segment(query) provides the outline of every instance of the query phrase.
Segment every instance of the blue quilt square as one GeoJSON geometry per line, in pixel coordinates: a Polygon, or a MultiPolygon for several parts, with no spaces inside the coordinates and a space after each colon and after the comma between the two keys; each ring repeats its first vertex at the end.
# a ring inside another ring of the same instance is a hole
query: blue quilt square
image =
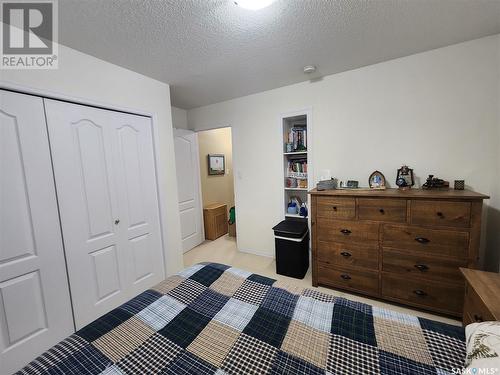
{"type": "Polygon", "coordinates": [[[271,287],[265,296],[261,304],[261,306],[268,309],[291,318],[293,315],[295,307],[299,298],[299,296],[291,293],[283,289],[279,288],[275,288],[271,287]]]}
{"type": "Polygon", "coordinates": [[[418,319],[420,323],[421,328],[430,331],[437,333],[457,339],[461,341],[465,341],[465,329],[460,326],[456,326],[448,324],[419,317],[418,319]]]}
{"type": "Polygon", "coordinates": [[[374,327],[373,316],[371,313],[366,313],[347,306],[335,304],[333,310],[331,333],[341,335],[365,344],[376,346],[376,339],[374,327]]]}
{"type": "Polygon", "coordinates": [[[436,368],[432,366],[418,362],[412,360],[404,357],[399,356],[395,354],[383,351],[379,351],[379,362],[380,370],[381,374],[388,375],[422,375],[437,374],[436,368]]]}
{"type": "Polygon", "coordinates": [[[348,307],[354,310],[362,312],[366,314],[373,314],[373,310],[372,306],[367,304],[355,301],[350,300],[340,297],[339,297],[335,300],[335,304],[348,307]]]}
{"type": "Polygon", "coordinates": [[[196,298],[189,306],[193,310],[209,318],[213,318],[222,308],[228,301],[229,297],[216,292],[210,289],[207,289],[196,298]]]}
{"type": "Polygon", "coordinates": [[[90,342],[94,341],[103,335],[107,333],[133,316],[130,312],[117,308],[106,314],[83,328],[75,333],[79,336],[90,342]]]}
{"type": "Polygon", "coordinates": [[[108,366],[112,365],[112,361],[96,348],[91,345],[86,345],[85,347],[65,358],[57,362],[53,366],[48,369],[46,373],[52,375],[83,374],[81,375],[90,374],[97,374],[103,371],[108,366]]]}
{"type": "Polygon", "coordinates": [[[160,373],[163,375],[209,375],[214,374],[217,370],[214,366],[193,354],[187,351],[185,351],[177,356],[175,360],[165,369],[160,373]]]}
{"type": "Polygon", "coordinates": [[[270,278],[255,274],[251,274],[247,279],[248,280],[260,283],[261,284],[267,285],[270,286],[277,280],[270,278]]]}
{"type": "Polygon", "coordinates": [[[291,318],[280,314],[271,310],[261,307],[259,307],[243,331],[244,333],[267,343],[279,349],[287,332],[291,319],[291,318]]]}
{"type": "Polygon", "coordinates": [[[183,310],[169,323],[165,327],[158,331],[158,333],[166,337],[184,349],[193,341],[209,322],[211,319],[193,310],[188,307],[183,310]]]}
{"type": "Polygon", "coordinates": [[[230,268],[230,266],[224,264],[216,263],[208,263],[207,266],[224,271],[230,268]]]}
{"type": "Polygon", "coordinates": [[[147,290],[121,306],[118,308],[129,312],[134,315],[138,313],[151,304],[163,296],[163,295],[156,291],[152,290],[147,290]]]}
{"type": "Polygon", "coordinates": [[[190,278],[191,279],[207,287],[208,287],[216,280],[217,280],[224,271],[207,265],[192,275],[190,278]]]}
{"type": "Polygon", "coordinates": [[[317,367],[310,363],[286,353],[282,351],[279,351],[274,360],[268,375],[287,375],[291,374],[312,375],[324,375],[326,371],[317,367]]]}

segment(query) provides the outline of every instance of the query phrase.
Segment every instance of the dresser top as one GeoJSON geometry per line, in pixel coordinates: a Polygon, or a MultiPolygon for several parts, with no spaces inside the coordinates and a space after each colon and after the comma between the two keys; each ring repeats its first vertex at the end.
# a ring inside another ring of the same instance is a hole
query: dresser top
{"type": "Polygon", "coordinates": [[[204,209],[207,210],[212,210],[227,206],[223,203],[212,203],[204,206],[204,209]]]}
{"type": "Polygon", "coordinates": [[[499,298],[500,292],[500,274],[498,273],[488,272],[465,268],[460,268],[460,270],[470,285],[479,296],[490,311],[497,320],[500,320],[500,302],[499,298]]]}
{"type": "Polygon", "coordinates": [[[478,200],[489,199],[489,196],[468,190],[456,190],[452,189],[446,190],[433,190],[413,189],[403,190],[392,188],[380,190],[365,188],[360,188],[356,189],[339,189],[319,191],[317,189],[313,189],[308,193],[312,195],[355,197],[405,198],[418,199],[445,199],[456,200],[465,199],[469,200],[473,199],[478,200]]]}

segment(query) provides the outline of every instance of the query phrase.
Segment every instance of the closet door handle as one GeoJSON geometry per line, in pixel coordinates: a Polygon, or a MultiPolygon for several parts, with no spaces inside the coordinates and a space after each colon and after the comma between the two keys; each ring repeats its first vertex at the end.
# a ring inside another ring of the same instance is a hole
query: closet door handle
{"type": "Polygon", "coordinates": [[[419,237],[415,238],[415,241],[420,242],[418,243],[425,244],[430,242],[430,240],[429,239],[422,237],[419,237]]]}
{"type": "Polygon", "coordinates": [[[424,264],[417,264],[413,266],[415,267],[415,268],[422,272],[426,271],[430,268],[424,264]]]}
{"type": "Polygon", "coordinates": [[[118,220],[117,218],[114,222],[115,225],[118,225],[120,222],[119,218],[118,220]]]}
{"type": "Polygon", "coordinates": [[[342,256],[346,258],[351,257],[351,253],[344,251],[340,253],[342,256]]]}
{"type": "Polygon", "coordinates": [[[350,230],[347,229],[344,229],[340,230],[341,233],[345,235],[348,235],[352,233],[350,230]]]}
{"type": "Polygon", "coordinates": [[[350,280],[351,278],[350,276],[346,274],[342,274],[341,277],[343,280],[350,280]]]}
{"type": "Polygon", "coordinates": [[[416,290],[412,291],[418,296],[423,297],[427,296],[427,293],[422,290],[416,290]]]}

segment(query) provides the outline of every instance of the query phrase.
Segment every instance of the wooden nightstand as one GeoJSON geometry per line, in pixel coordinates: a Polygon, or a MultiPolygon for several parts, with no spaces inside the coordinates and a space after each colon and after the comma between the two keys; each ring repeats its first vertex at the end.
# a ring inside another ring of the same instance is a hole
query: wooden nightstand
{"type": "Polygon", "coordinates": [[[475,322],[490,321],[500,321],[500,274],[464,268],[459,268],[465,278],[466,284],[463,314],[463,326],[475,322]]]}

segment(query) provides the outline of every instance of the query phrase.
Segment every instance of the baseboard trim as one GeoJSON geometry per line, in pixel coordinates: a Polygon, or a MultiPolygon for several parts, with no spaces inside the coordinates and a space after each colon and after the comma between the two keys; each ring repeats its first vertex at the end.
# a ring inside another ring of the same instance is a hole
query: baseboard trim
{"type": "Polygon", "coordinates": [[[274,252],[270,253],[257,251],[253,250],[243,249],[238,247],[237,249],[241,252],[259,256],[261,256],[274,259],[275,257],[274,252]]]}

